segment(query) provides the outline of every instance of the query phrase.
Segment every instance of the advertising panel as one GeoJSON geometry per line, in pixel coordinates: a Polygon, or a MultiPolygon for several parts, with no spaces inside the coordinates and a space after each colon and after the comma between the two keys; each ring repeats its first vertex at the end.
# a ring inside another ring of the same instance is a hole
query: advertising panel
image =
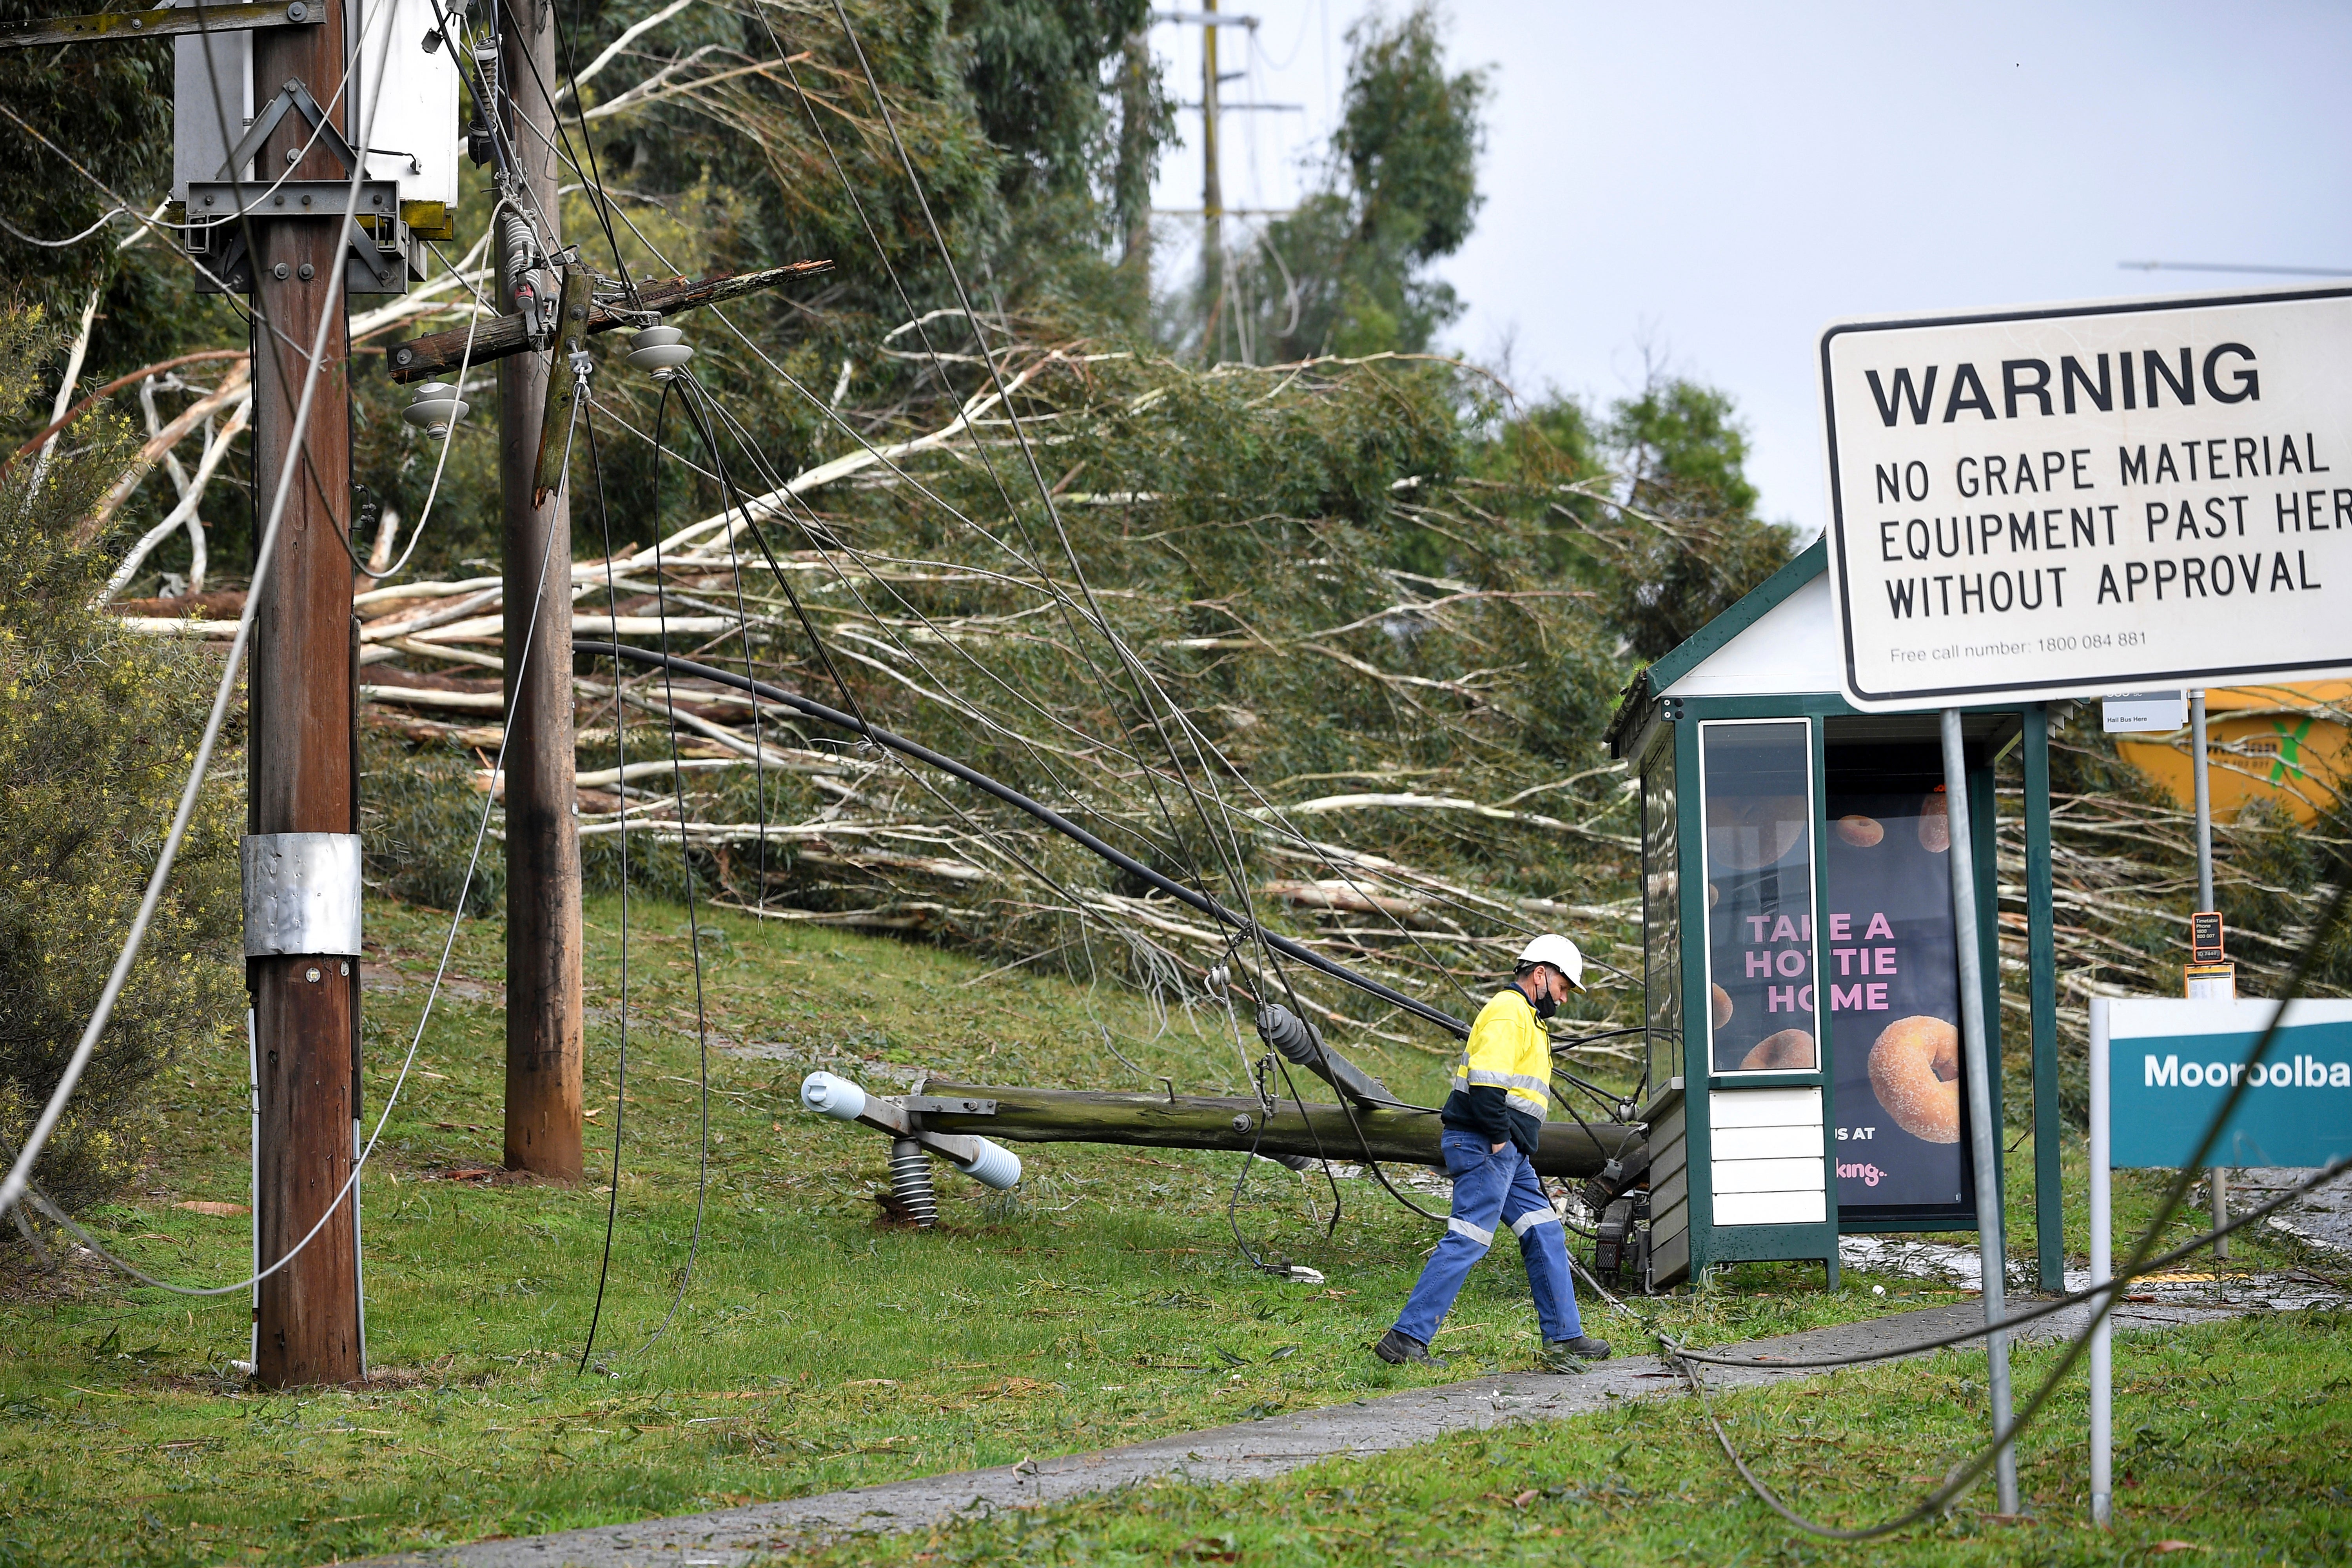
{"type": "Polygon", "coordinates": [[[1932,755],[1916,769],[1890,768],[1882,755],[1866,767],[1841,768],[1832,752],[1827,797],[1826,917],[1822,952],[1832,1032],[1834,1130],[1832,1136],[1840,1211],[1944,1209],[1958,1217],[1972,1212],[1962,1137],[1958,989],[1948,814],[1932,755]]]}

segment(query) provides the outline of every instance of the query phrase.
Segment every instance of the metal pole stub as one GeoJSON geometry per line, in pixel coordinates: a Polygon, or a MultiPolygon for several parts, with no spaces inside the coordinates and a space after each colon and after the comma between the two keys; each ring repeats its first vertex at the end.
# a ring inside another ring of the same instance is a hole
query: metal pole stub
{"type": "MultiPolygon", "coordinates": [[[[2089,1007],[2088,1262],[2092,1288],[2106,1287],[2112,1282],[2111,1105],[2112,1101],[2110,999],[2094,996],[2089,1007]]],[[[2113,1479],[2112,1321],[2105,1311],[2112,1297],[2112,1290],[2092,1302],[2097,1316],[2089,1353],[2089,1414],[2090,1512],[2093,1524],[2104,1530],[2112,1526],[2113,1479]]]]}
{"type": "Polygon", "coordinates": [[[245,956],[251,958],[285,954],[358,955],[362,950],[361,840],[359,835],[316,832],[247,835],[241,845],[245,956]]]}

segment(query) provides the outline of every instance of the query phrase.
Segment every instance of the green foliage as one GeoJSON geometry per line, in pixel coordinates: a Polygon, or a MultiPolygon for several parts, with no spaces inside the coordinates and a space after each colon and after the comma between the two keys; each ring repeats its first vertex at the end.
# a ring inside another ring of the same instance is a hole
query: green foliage
{"type": "MultiPolygon", "coordinates": [[[[0,1140],[12,1158],[52,1092],[98,1001],[176,806],[211,693],[214,662],[189,645],[131,637],[90,605],[111,554],[76,537],[126,456],[129,431],[101,421],[76,432],[85,446],[57,459],[36,488],[29,458],[0,479],[0,1140]]],[[[35,1173],[58,1203],[79,1207],[119,1186],[142,1152],[138,1128],[146,1085],[176,1051],[210,1048],[234,1034],[238,1001],[236,826],[230,789],[208,789],[113,1019],[35,1173]]],[[[56,343],[37,310],[0,315],[0,424],[20,418],[56,343]]]]}
{"type": "MultiPolygon", "coordinates": [[[[0,101],[131,203],[158,199],[151,194],[167,183],[171,165],[173,47],[168,39],[0,51],[0,101]]],[[[13,122],[0,122],[0,214],[17,228],[42,239],[63,239],[89,226],[115,203],[13,122]]],[[[105,231],[72,247],[35,247],[0,229],[0,268],[21,300],[44,307],[53,323],[75,321],[89,290],[106,277],[112,267],[113,236],[105,231]]],[[[49,0],[0,0],[0,26],[51,18],[72,10],[49,0]]],[[[112,228],[118,235],[131,222],[127,216],[112,228]]]]}
{"type": "Polygon", "coordinates": [[[1108,144],[1115,122],[1104,71],[1124,64],[1121,48],[1129,37],[1147,26],[1150,0],[956,0],[950,25],[970,54],[965,77],[982,133],[1004,154],[998,186],[1015,205],[1054,193],[1091,196],[1097,174],[1116,153],[1108,144]]]}
{"type": "Polygon", "coordinates": [[[1728,395],[1683,380],[1655,382],[1638,395],[1619,401],[1613,407],[1609,437],[1622,458],[1631,487],[1630,502],[1654,510],[1679,509],[1695,514],[1745,521],[1752,518],[1758,497],[1742,471],[1747,456],[1747,433],[1736,418],[1728,395]]]}
{"type": "Polygon", "coordinates": [[[1667,653],[1786,563],[1791,552],[1791,530],[1757,518],[1757,491],[1746,477],[1747,438],[1728,394],[1685,379],[1659,378],[1636,395],[1618,400],[1601,418],[1576,399],[1556,394],[1496,422],[1479,445],[1475,468],[1486,481],[1516,489],[1534,506],[1545,538],[1543,559],[1553,570],[1596,593],[1602,624],[1637,665],[1667,653]]]}
{"type": "Polygon", "coordinates": [[[477,863],[473,853],[480,823],[482,771],[468,752],[431,745],[409,753],[378,731],[362,732],[362,837],[366,872],[373,890],[435,910],[459,910],[472,916],[492,915],[503,908],[505,859],[499,844],[486,841],[477,863]]]}
{"type": "Polygon", "coordinates": [[[1744,475],[1748,438],[1727,394],[1680,379],[1654,381],[1640,394],[1614,404],[1603,437],[1622,478],[1607,510],[1610,519],[1591,534],[1604,542],[1612,578],[1610,616],[1637,658],[1653,661],[1686,639],[1785,563],[1791,553],[1791,529],[1756,517],[1757,492],[1744,475]]]}
{"type": "Polygon", "coordinates": [[[1429,262],[1453,253],[1465,242],[1482,197],[1476,188],[1475,159],[1485,139],[1480,118],[1490,93],[1483,69],[1447,76],[1437,14],[1422,3],[1392,27],[1377,16],[1354,24],[1347,37],[1352,51],[1342,118],[1334,148],[1349,167],[1360,238],[1391,247],[1415,261],[1429,262]]]}
{"type": "Polygon", "coordinates": [[[1206,357],[1271,363],[1325,353],[1350,355],[1422,351],[1463,309],[1452,288],[1425,269],[1465,243],[1482,197],[1476,189],[1476,159],[1484,141],[1483,114],[1492,92],[1483,68],[1448,74],[1439,13],[1424,0],[1393,22],[1377,12],[1351,26],[1347,37],[1351,51],[1342,113],[1325,186],[1304,199],[1295,213],[1268,224],[1255,252],[1236,254],[1217,313],[1233,317],[1229,329],[1210,333],[1206,357]]]}

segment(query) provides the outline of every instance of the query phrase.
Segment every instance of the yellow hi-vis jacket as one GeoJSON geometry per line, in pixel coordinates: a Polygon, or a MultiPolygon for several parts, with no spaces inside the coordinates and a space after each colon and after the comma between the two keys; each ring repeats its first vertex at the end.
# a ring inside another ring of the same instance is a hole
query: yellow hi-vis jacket
{"type": "Polygon", "coordinates": [[[1502,989],[1482,1009],[1474,1023],[1454,1077],[1444,1120],[1475,1127],[1498,1142],[1505,1131],[1479,1113],[1479,1100],[1491,1105],[1498,1089],[1513,1131],[1523,1147],[1532,1143],[1549,1110],[1551,1068],[1550,1039],[1524,994],[1514,984],[1502,989]]]}

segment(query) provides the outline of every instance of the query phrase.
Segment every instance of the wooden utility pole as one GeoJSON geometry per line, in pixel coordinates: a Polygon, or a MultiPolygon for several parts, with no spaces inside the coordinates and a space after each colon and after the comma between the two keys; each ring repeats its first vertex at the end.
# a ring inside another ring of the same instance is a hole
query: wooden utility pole
{"type": "MultiPolygon", "coordinates": [[[[313,390],[300,449],[292,443],[310,344],[346,252],[340,200],[331,211],[320,201],[313,216],[251,219],[255,314],[253,426],[257,495],[271,499],[289,468],[294,473],[270,566],[254,612],[248,696],[248,833],[283,848],[284,887],[315,877],[310,836],[352,836],[357,827],[352,559],[345,547],[351,508],[347,309],[340,303],[313,390]]],[[[254,1009],[259,1106],[257,1252],[264,1268],[288,1255],[343,1193],[353,1166],[360,982],[355,942],[341,952],[272,952],[247,961],[254,1009]]],[[[356,1229],[341,1217],[324,1226],[298,1258],[258,1287],[255,1376],[268,1386],[351,1383],[361,1375],[356,1229]]],[[[345,7],[328,5],[323,26],[266,27],[252,34],[257,98],[297,81],[330,102],[346,55],[345,7]]],[[[298,114],[288,114],[258,152],[257,172],[341,184],[349,173],[298,114]]],[[[348,893],[356,927],[357,861],[352,846],[348,893]]],[[[335,109],[350,131],[349,93],[335,109]]],[[[250,863],[247,872],[249,911],[257,878],[250,863]]],[[[341,866],[329,852],[318,866],[341,866]]]]}
{"type": "Polygon", "coordinates": [[[1202,256],[1207,303],[1202,342],[1203,363],[1216,363],[1224,289],[1224,258],[1219,141],[1220,124],[1217,0],[1202,0],[1207,19],[1202,26],[1202,104],[1203,163],[1202,211],[1202,256]]]}
{"type": "MultiPolygon", "coordinates": [[[[572,374],[538,353],[503,358],[499,366],[506,678],[507,1014],[504,1156],[507,1168],[572,1182],[583,1175],[583,1017],[581,867],[575,808],[569,494],[561,485],[543,502],[533,493],[551,374],[572,374]]],[[[536,216],[542,290],[555,276],[549,253],[560,247],[556,110],[548,95],[558,76],[551,0],[515,0],[499,7],[499,96],[517,188],[509,194],[536,216]]],[[[524,268],[511,248],[530,243],[522,225],[501,224],[499,276],[509,281],[524,268]]]]}
{"type": "Polygon", "coordinates": [[[1139,313],[1149,313],[1150,261],[1151,87],[1150,42],[1147,32],[1139,27],[1129,35],[1122,47],[1120,143],[1115,178],[1116,205],[1121,226],[1121,269],[1127,273],[1139,313]]]}

